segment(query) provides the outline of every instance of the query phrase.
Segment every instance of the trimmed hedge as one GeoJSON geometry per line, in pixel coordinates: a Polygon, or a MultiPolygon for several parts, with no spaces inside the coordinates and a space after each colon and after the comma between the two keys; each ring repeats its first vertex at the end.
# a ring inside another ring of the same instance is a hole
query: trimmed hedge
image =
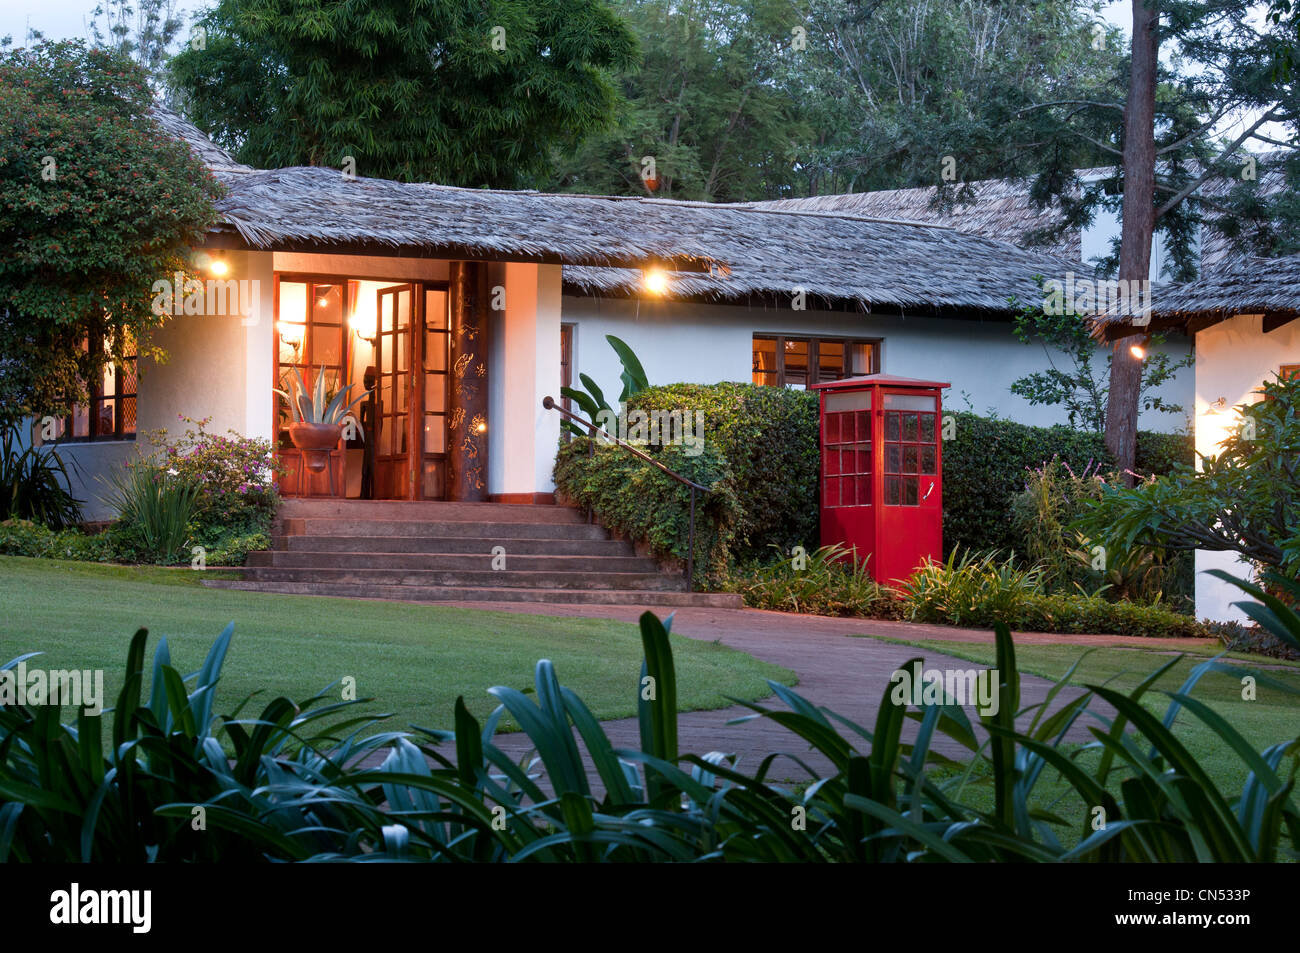
{"type": "MultiPolygon", "coordinates": [[[[945,555],[956,549],[1014,551],[1023,556],[1023,548],[1016,536],[1009,516],[1014,495],[1025,489],[1025,470],[1040,467],[1055,456],[1077,471],[1100,460],[1103,471],[1115,467],[1101,435],[1064,426],[1036,427],[964,412],[950,414],[955,418],[955,435],[943,444],[944,512],[943,528],[945,555]]],[[[1191,464],[1194,460],[1192,438],[1186,434],[1138,433],[1135,467],[1139,473],[1167,473],[1177,464],[1191,464]]]]}
{"type": "Polygon", "coordinates": [[[740,507],[735,530],[734,555],[743,560],[767,558],[773,545],[785,552],[799,544],[811,551],[818,545],[818,474],[819,470],[818,401],[816,393],[732,382],[709,385],[685,384],[652,387],[629,399],[629,409],[703,411],[705,445],[724,457],[740,507]]]}
{"type": "MultiPolygon", "coordinates": [[[[583,437],[560,445],[554,473],[558,496],[580,506],[592,508],[601,524],[636,541],[647,541],[655,558],[687,561],[690,519],[690,489],[619,447],[595,442],[583,437]]],[[[740,510],[724,457],[706,445],[703,452],[691,458],[678,446],[641,448],[672,470],[712,490],[696,497],[695,581],[704,584],[724,574],[732,558],[731,547],[740,510]]]]}

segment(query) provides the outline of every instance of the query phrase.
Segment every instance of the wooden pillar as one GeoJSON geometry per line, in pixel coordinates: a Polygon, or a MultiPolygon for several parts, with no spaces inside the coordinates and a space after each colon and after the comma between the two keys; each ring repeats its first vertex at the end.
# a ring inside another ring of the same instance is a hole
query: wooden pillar
{"type": "Polygon", "coordinates": [[[487,264],[478,262],[452,261],[449,270],[449,296],[451,328],[449,357],[451,368],[448,431],[448,501],[481,502],[488,500],[488,364],[487,359],[489,310],[487,264]]]}

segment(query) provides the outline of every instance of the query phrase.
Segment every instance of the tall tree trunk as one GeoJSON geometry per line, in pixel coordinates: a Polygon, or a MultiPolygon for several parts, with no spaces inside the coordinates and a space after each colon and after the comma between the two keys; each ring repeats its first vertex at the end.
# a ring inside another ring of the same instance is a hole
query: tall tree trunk
{"type": "MultiPolygon", "coordinates": [[[[1155,151],[1154,117],[1158,59],[1158,0],[1134,0],[1131,75],[1124,120],[1122,228],[1118,279],[1123,283],[1149,280],[1154,221],[1155,151]]],[[[1104,443],[1122,470],[1132,470],[1135,460],[1138,401],[1143,367],[1142,360],[1131,354],[1132,337],[1116,342],[1111,367],[1104,443]]]]}

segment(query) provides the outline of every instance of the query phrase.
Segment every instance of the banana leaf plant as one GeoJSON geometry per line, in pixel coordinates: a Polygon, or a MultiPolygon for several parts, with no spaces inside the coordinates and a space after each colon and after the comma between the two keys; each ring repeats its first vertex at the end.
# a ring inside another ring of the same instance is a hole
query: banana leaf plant
{"type": "MultiPolygon", "coordinates": [[[[623,368],[620,378],[624,385],[619,398],[620,405],[650,386],[645,372],[637,356],[625,342],[613,335],[606,335],[606,339],[619,358],[623,368]]],[[[561,387],[561,395],[572,400],[577,407],[592,421],[596,421],[598,415],[603,412],[616,413],[595,381],[587,375],[580,373],[579,378],[586,390],[569,387],[561,387]]],[[[561,425],[563,430],[578,436],[587,435],[583,428],[565,419],[561,425]]]]}
{"type": "MultiPolygon", "coordinates": [[[[323,364],[317,374],[310,396],[299,369],[293,368],[293,377],[290,382],[293,390],[292,395],[284,390],[274,389],[288,403],[294,423],[340,425],[354,406],[368,395],[364,390],[356,397],[349,400],[348,396],[355,384],[347,384],[327,400],[323,364]]],[[[358,433],[365,439],[359,422],[357,422],[358,433]]]]}

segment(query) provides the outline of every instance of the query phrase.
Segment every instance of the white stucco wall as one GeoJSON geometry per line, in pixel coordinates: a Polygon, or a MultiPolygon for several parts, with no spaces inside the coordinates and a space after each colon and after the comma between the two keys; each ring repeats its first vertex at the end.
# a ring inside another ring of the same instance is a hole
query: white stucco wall
{"type": "Polygon", "coordinates": [[[240,281],[240,296],[246,288],[252,299],[241,308],[238,298],[230,300],[222,313],[176,314],[154,333],[150,343],[164,350],[165,360],[139,359],[136,441],[103,441],[63,444],[57,449],[68,467],[73,494],[85,501],[83,508],[87,520],[105,520],[115,515],[104,501],[105,488],[100,477],[154,449],[147,437],[151,431],[164,431],[175,437],[189,426],[177,417],[182,414],[195,419],[212,417],[207,430],[221,434],[230,428],[246,436],[270,437],[272,406],[269,384],[272,363],[273,319],[273,277],[271,253],[223,252],[230,269],[224,280],[240,281]]]}
{"type": "MultiPolygon", "coordinates": [[[[1260,396],[1253,391],[1278,372],[1280,365],[1300,363],[1300,323],[1289,324],[1267,335],[1262,333],[1262,317],[1239,315],[1196,334],[1196,449],[1201,454],[1215,453],[1222,438],[1240,424],[1240,417],[1231,409],[1240,404],[1256,402],[1260,396]],[[1223,397],[1227,410],[1211,412],[1211,405],[1223,397]]],[[[1221,568],[1237,576],[1250,577],[1250,566],[1230,553],[1198,552],[1196,556],[1196,612],[1199,617],[1225,621],[1244,621],[1246,617],[1232,603],[1250,599],[1247,595],[1229,584],[1202,574],[1206,569],[1221,568]]]]}
{"type": "Polygon", "coordinates": [[[541,406],[544,396],[560,397],[561,266],[518,263],[495,264],[489,272],[491,285],[504,287],[504,310],[493,312],[490,328],[489,395],[489,493],[493,495],[547,493],[554,489],[552,473],[560,431],[560,417],[541,406]]]}
{"type": "MultiPolygon", "coordinates": [[[[997,414],[1028,425],[1047,425],[1067,422],[1059,408],[1032,405],[1009,391],[1013,380],[1050,366],[1042,346],[1023,344],[1012,334],[1010,322],[887,316],[853,313],[623,299],[564,296],[563,322],[575,324],[574,346],[575,386],[578,372],[589,374],[613,404],[621,391],[621,364],[604,336],[611,333],[627,342],[641,361],[651,383],[751,381],[753,334],[834,335],[883,338],[880,369],[889,374],[951,382],[943,403],[951,409],[997,414]]],[[[1161,390],[1163,396],[1191,411],[1194,374],[1188,368],[1161,390]]],[[[1143,413],[1140,427],[1173,432],[1187,426],[1186,414],[1143,413]]],[[[1185,337],[1171,337],[1161,349],[1184,357],[1190,345],[1185,337]]]]}

